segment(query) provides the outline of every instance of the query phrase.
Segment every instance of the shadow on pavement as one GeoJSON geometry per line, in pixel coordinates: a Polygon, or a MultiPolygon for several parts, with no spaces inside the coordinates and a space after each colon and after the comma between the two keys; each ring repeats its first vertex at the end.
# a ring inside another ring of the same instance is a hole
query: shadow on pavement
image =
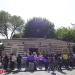
{"type": "Polygon", "coordinates": [[[15,74],[21,72],[18,70],[14,71],[11,73],[15,74]]]}
{"type": "MultiPolygon", "coordinates": [[[[30,71],[26,70],[28,71],[24,70],[16,70],[14,71],[9,71],[8,70],[7,75],[10,75],[10,73],[15,74],[19,73],[20,72],[28,72],[32,73],[42,71],[46,71],[44,70],[40,70],[30,71]]],[[[57,71],[65,75],[66,73],[62,71],[57,71]]],[[[56,75],[56,73],[54,71],[50,74],[55,75],[56,75]]],[[[46,72],[48,72],[47,70],[46,72]]],[[[50,71],[49,70],[49,72],[50,72],[50,71]]]]}
{"type": "Polygon", "coordinates": [[[56,75],[56,73],[54,72],[50,73],[53,75],[56,75]]]}
{"type": "Polygon", "coordinates": [[[66,73],[62,71],[57,71],[63,74],[67,74],[66,73]]]}

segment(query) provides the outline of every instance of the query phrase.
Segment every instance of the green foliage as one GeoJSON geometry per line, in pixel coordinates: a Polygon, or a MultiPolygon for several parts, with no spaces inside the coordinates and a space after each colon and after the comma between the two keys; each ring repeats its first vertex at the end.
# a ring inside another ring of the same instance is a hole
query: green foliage
{"type": "Polygon", "coordinates": [[[19,34],[14,34],[12,38],[21,38],[21,34],[17,33],[19,34]]]}
{"type": "Polygon", "coordinates": [[[57,29],[56,33],[57,39],[59,39],[67,41],[75,42],[75,30],[73,29],[62,27],[64,28],[61,28],[57,29]]]}
{"type": "Polygon", "coordinates": [[[4,11],[0,11],[0,32],[2,35],[7,37],[8,39],[8,30],[9,26],[8,23],[9,25],[10,14],[9,13],[4,11]]]}
{"type": "Polygon", "coordinates": [[[8,32],[10,29],[11,32],[11,36],[10,37],[11,39],[13,35],[16,31],[21,32],[21,30],[24,24],[24,22],[20,16],[16,16],[16,15],[11,16],[8,12],[2,11],[0,11],[0,32],[2,35],[7,37],[8,40],[8,32]]]}
{"type": "Polygon", "coordinates": [[[11,40],[13,38],[18,38],[22,37],[22,35],[23,33],[23,37],[28,38],[56,38],[62,40],[68,41],[75,42],[75,29],[68,28],[62,27],[64,28],[60,28],[55,31],[54,26],[54,24],[46,19],[40,18],[36,18],[30,19],[26,24],[24,28],[24,21],[20,16],[16,16],[16,15],[11,16],[11,14],[8,14],[10,13],[4,11],[0,11],[0,34],[1,34],[6,37],[7,37],[8,40],[9,31],[11,31],[11,37],[10,35],[11,40]],[[14,34],[17,32],[20,32],[18,34],[14,34]]]}
{"type": "Polygon", "coordinates": [[[17,16],[15,15],[10,18],[11,28],[12,33],[11,34],[11,39],[15,31],[20,31],[21,30],[23,25],[24,25],[24,21],[22,20],[20,16],[17,16]]]}
{"type": "Polygon", "coordinates": [[[50,22],[46,19],[38,18],[34,18],[30,20],[26,23],[23,35],[23,37],[30,38],[52,38],[56,35],[55,34],[54,24],[50,22]]]}

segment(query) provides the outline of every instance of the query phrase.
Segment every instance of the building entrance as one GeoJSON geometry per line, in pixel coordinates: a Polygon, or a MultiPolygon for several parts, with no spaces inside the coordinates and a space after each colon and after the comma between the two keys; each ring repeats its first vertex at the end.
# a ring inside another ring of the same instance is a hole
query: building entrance
{"type": "Polygon", "coordinates": [[[29,54],[33,54],[34,51],[37,55],[38,53],[38,48],[29,48],[29,54]]]}

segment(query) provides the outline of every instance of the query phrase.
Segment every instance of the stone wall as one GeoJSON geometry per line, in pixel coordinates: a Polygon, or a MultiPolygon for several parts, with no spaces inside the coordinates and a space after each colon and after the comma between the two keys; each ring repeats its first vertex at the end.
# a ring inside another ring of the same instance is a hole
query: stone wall
{"type": "Polygon", "coordinates": [[[38,49],[38,53],[41,53],[39,52],[44,53],[48,53],[46,54],[55,53],[59,53],[68,52],[68,53],[72,52],[72,47],[73,45],[74,47],[75,43],[72,43],[58,40],[52,39],[38,38],[22,38],[20,39],[7,39],[9,40],[6,39],[2,40],[3,43],[5,47],[3,54],[7,53],[8,54],[13,53],[17,55],[18,54],[22,54],[23,55],[27,53],[28,51],[29,53],[29,49],[32,48],[37,48],[38,49]]]}

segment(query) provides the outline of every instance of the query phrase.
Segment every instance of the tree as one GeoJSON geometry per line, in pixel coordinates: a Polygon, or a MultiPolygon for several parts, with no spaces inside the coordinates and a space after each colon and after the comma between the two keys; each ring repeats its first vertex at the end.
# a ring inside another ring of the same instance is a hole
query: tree
{"type": "Polygon", "coordinates": [[[8,23],[9,25],[10,14],[9,13],[4,11],[0,11],[0,32],[2,35],[7,37],[8,40],[8,30],[9,26],[8,23]]]}
{"type": "Polygon", "coordinates": [[[15,15],[11,17],[10,21],[11,25],[10,30],[11,28],[11,37],[10,37],[11,39],[15,31],[20,31],[20,30],[24,24],[24,21],[20,18],[22,17],[18,16],[15,15]]]}
{"type": "Polygon", "coordinates": [[[68,41],[75,42],[75,30],[73,29],[62,27],[64,28],[61,28],[57,29],[56,33],[57,39],[68,41]]]}
{"type": "Polygon", "coordinates": [[[23,37],[28,38],[53,38],[55,36],[55,32],[54,25],[53,23],[48,21],[47,19],[38,18],[34,18],[30,20],[26,23],[23,35],[23,37]]]}
{"type": "Polygon", "coordinates": [[[22,31],[22,27],[23,29],[24,22],[20,16],[16,16],[16,15],[11,16],[8,12],[2,11],[0,11],[0,32],[2,35],[7,37],[7,40],[9,35],[8,34],[9,30],[11,32],[10,39],[11,37],[11,40],[13,35],[16,31],[21,33],[22,31]]]}

